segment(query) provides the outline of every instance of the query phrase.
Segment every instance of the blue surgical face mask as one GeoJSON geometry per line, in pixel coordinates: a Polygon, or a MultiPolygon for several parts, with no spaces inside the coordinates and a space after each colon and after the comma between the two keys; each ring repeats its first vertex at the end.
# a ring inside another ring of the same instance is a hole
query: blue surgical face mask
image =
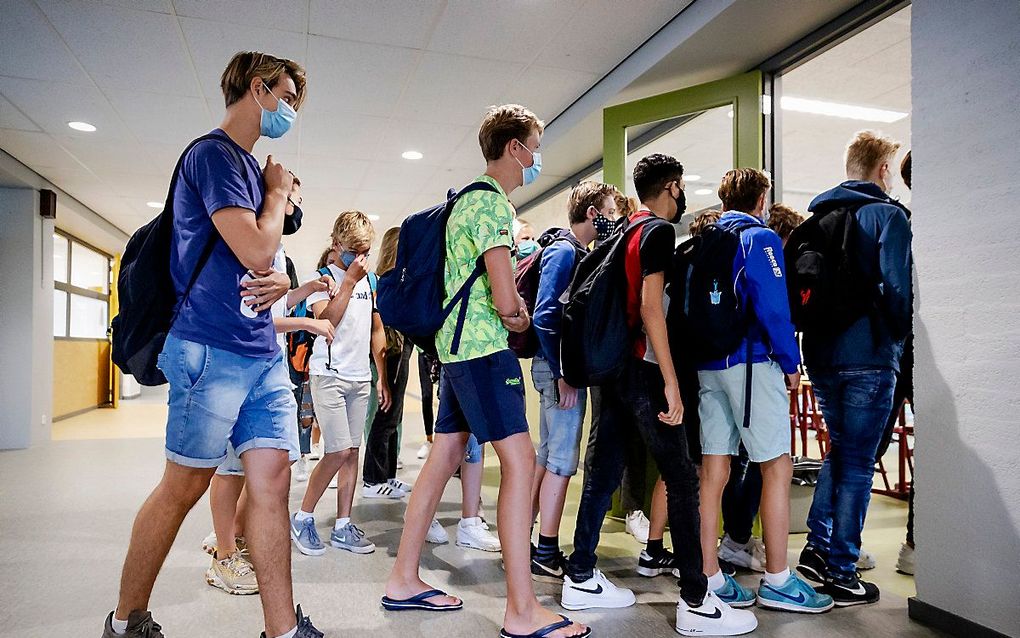
{"type": "Polygon", "coordinates": [[[535,181],[540,176],[542,165],[541,152],[533,152],[522,142],[518,141],[522,147],[532,155],[533,159],[533,164],[529,167],[524,167],[520,160],[517,160],[522,168],[523,185],[527,186],[535,181]]]}
{"type": "Polygon", "coordinates": [[[296,118],[296,111],[288,103],[278,98],[263,82],[263,86],[269,94],[273,96],[277,101],[277,109],[274,111],[270,111],[264,108],[252,92],[253,98],[262,110],[261,117],[260,132],[262,136],[276,139],[287,133],[296,118]]]}
{"type": "Polygon", "coordinates": [[[343,251],[340,256],[340,259],[346,269],[354,262],[358,255],[359,254],[349,251],[343,251]]]}
{"type": "Polygon", "coordinates": [[[517,243],[517,255],[519,259],[523,259],[536,252],[539,248],[539,244],[535,240],[527,239],[517,243]]]}

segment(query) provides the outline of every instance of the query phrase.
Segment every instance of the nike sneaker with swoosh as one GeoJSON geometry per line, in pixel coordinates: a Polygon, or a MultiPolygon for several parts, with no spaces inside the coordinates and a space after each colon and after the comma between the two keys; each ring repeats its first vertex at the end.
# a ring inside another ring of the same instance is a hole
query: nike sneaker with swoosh
{"type": "Polygon", "coordinates": [[[679,634],[686,636],[732,636],[745,634],[755,630],[758,625],[757,617],[750,611],[745,609],[735,609],[725,603],[713,592],[709,591],[700,606],[695,607],[680,598],[677,605],[676,630],[679,634]]]}
{"type": "Polygon", "coordinates": [[[803,613],[816,614],[826,612],[834,606],[833,598],[829,595],[816,590],[795,574],[791,573],[785,583],[781,586],[772,586],[762,578],[757,595],[757,601],[759,606],[771,609],[803,613]]]}
{"type": "Polygon", "coordinates": [[[808,580],[819,584],[823,584],[828,580],[829,574],[829,569],[827,563],[827,554],[812,545],[806,545],[800,555],[796,570],[808,580]]]}
{"type": "Polygon", "coordinates": [[[725,581],[723,586],[715,590],[715,594],[725,603],[734,608],[743,608],[753,606],[756,600],[754,592],[742,586],[730,575],[723,574],[725,581]]]}
{"type": "Polygon", "coordinates": [[[531,561],[531,567],[532,579],[537,582],[541,582],[555,584],[562,584],[564,580],[566,559],[562,551],[558,552],[549,559],[540,558],[533,550],[531,561]]]}
{"type": "Polygon", "coordinates": [[[636,601],[633,591],[615,586],[600,570],[595,569],[591,578],[584,581],[574,581],[568,574],[564,577],[561,601],[561,606],[565,609],[573,611],[595,608],[624,608],[634,605],[636,601]]]}
{"type": "Polygon", "coordinates": [[[866,604],[870,604],[878,602],[880,598],[880,590],[875,584],[861,580],[856,573],[848,582],[832,578],[823,586],[822,591],[831,596],[836,607],[845,607],[866,604]]]}

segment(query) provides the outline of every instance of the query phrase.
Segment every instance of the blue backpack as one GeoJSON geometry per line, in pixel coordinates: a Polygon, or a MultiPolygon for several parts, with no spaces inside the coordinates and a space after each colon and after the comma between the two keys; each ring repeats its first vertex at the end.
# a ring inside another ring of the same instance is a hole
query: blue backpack
{"type": "Polygon", "coordinates": [[[468,296],[471,286],[486,270],[481,257],[474,270],[462,286],[444,305],[445,293],[446,226],[451,211],[460,197],[467,193],[480,190],[498,192],[495,187],[485,182],[474,182],[458,192],[452,189],[448,192],[446,201],[406,217],[401,225],[394,268],[380,277],[378,282],[377,305],[383,324],[398,331],[427,353],[436,356],[437,352],[435,337],[447,318],[460,303],[456,329],[450,353],[457,354],[466,315],[468,296]]]}

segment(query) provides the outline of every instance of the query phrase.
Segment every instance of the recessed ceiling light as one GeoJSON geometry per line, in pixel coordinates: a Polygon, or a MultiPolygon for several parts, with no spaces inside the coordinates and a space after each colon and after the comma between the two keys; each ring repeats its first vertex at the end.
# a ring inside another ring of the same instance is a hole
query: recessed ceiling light
{"type": "Polygon", "coordinates": [[[694,182],[698,181],[702,179],[702,175],[692,174],[688,174],[684,176],[685,182],[694,182]]]}
{"type": "Polygon", "coordinates": [[[832,116],[848,119],[886,123],[893,123],[908,117],[909,113],[869,107],[860,106],[787,96],[782,96],[781,101],[781,108],[786,111],[832,116]]]}
{"type": "Polygon", "coordinates": [[[78,131],[87,132],[94,132],[97,130],[95,126],[86,122],[78,121],[72,121],[68,122],[68,126],[73,129],[78,131]]]}
{"type": "Polygon", "coordinates": [[[694,194],[697,195],[701,196],[708,195],[712,194],[712,189],[708,188],[702,188],[694,191],[694,194]]]}
{"type": "Polygon", "coordinates": [[[146,203],[149,208],[160,209],[164,207],[164,203],[163,202],[153,201],[151,201],[146,203]]]}
{"type": "Polygon", "coordinates": [[[423,158],[423,155],[420,151],[409,150],[402,153],[402,158],[409,160],[419,160],[423,158]]]}
{"type": "Polygon", "coordinates": [[[381,220],[379,215],[369,214],[367,216],[370,221],[377,221],[381,220]]]}

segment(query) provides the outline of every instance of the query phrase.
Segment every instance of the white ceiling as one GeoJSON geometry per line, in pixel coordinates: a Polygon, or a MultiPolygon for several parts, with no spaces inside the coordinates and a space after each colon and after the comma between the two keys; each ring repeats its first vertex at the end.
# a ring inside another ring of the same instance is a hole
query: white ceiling
{"type": "MultiPolygon", "coordinates": [[[[528,105],[547,121],[553,118],[687,5],[681,0],[341,0],[7,0],[0,23],[0,147],[128,233],[153,217],[147,201],[162,201],[176,157],[187,141],[218,125],[224,111],[217,81],[224,66],[235,51],[257,49],[301,61],[308,71],[309,97],[292,132],[280,140],[259,142],[255,155],[273,154],[303,178],[306,216],[303,232],[287,240],[288,252],[303,269],[316,260],[337,212],[354,207],[379,216],[380,231],[441,198],[447,187],[463,184],[483,168],[475,137],[479,120],[488,104],[513,101],[528,105]],[[79,133],[66,126],[75,119],[96,125],[96,133],[79,133]],[[402,160],[401,151],[420,150],[425,158],[417,162],[402,160]]],[[[573,169],[546,161],[545,175],[562,178],[573,169]]]]}

